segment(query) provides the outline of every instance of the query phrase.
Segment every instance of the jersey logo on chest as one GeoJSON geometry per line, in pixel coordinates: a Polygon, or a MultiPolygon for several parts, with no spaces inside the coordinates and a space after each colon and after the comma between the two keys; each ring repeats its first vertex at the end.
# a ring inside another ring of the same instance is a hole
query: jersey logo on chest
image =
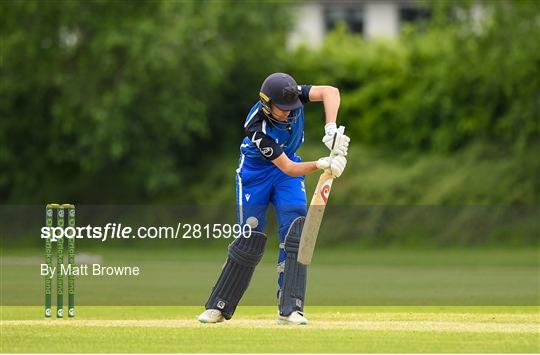
{"type": "MultiPolygon", "coordinates": [[[[281,148],[285,148],[288,146],[284,143],[283,143],[281,144],[280,145],[281,148]]],[[[279,143],[279,138],[275,138],[275,141],[278,145],[279,143]]]]}

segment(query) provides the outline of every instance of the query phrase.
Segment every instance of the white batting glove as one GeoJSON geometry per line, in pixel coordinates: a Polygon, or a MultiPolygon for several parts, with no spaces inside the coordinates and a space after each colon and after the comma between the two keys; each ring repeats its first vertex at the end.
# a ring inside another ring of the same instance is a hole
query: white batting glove
{"type": "Polygon", "coordinates": [[[337,126],[335,122],[329,122],[331,123],[327,123],[324,127],[325,131],[325,135],[323,136],[322,141],[328,148],[328,149],[332,149],[332,144],[335,132],[336,134],[337,132],[337,126]]]}
{"type": "Polygon", "coordinates": [[[332,174],[336,178],[340,176],[345,168],[347,161],[345,157],[341,155],[336,155],[338,156],[320,158],[316,163],[318,169],[326,170],[330,170],[332,174]]]}
{"type": "Polygon", "coordinates": [[[332,122],[325,125],[325,134],[322,139],[322,141],[333,154],[338,155],[346,156],[348,153],[348,149],[350,138],[343,134],[339,134],[335,123],[332,122]],[[334,137],[337,132],[336,140],[334,144],[334,137]],[[332,150],[332,145],[335,147],[332,150]]]}

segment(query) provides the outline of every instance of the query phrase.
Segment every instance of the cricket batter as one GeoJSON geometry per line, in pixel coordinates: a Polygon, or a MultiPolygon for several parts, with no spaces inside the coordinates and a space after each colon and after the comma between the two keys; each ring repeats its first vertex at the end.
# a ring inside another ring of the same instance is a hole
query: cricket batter
{"type": "Polygon", "coordinates": [[[346,165],[346,157],[350,139],[343,134],[336,139],[332,156],[322,158],[317,161],[304,162],[295,154],[304,141],[304,105],[309,102],[323,102],[326,122],[323,142],[330,150],[337,130],[336,119],[340,103],[339,89],[329,86],[298,85],[290,75],[283,73],[273,73],[264,80],[259,94],[260,100],[252,107],[244,123],[245,137],[240,147],[241,153],[236,178],[236,199],[238,224],[249,224],[252,228],[251,235],[235,239],[228,248],[228,258],[205,306],[206,310],[197,318],[204,323],[215,323],[230,319],[248,286],[255,268],[262,257],[267,239],[264,230],[267,208],[270,203],[274,206],[279,224],[278,288],[279,311],[278,324],[308,324],[303,312],[306,285],[307,267],[297,262],[297,256],[301,233],[307,211],[304,176],[319,169],[330,170],[336,178],[341,175],[346,165]]]}

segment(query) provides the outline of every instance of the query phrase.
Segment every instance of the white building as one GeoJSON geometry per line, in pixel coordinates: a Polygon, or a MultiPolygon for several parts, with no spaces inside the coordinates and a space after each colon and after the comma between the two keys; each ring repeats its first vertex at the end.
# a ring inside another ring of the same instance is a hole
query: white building
{"type": "Polygon", "coordinates": [[[345,22],[351,32],[361,33],[365,38],[383,37],[394,38],[399,35],[400,27],[403,23],[427,19],[430,15],[428,11],[420,6],[420,2],[413,0],[320,0],[309,0],[294,8],[296,28],[289,36],[289,46],[295,47],[302,43],[312,47],[318,47],[322,42],[326,33],[331,30],[340,22],[345,22]]]}

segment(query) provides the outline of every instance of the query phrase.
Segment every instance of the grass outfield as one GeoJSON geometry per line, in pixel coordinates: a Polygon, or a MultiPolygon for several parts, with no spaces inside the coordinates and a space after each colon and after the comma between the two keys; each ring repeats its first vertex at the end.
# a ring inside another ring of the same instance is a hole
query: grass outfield
{"type": "Polygon", "coordinates": [[[473,249],[405,250],[319,249],[309,270],[306,312],[311,322],[308,326],[291,327],[276,325],[275,254],[277,247],[275,240],[257,269],[250,286],[233,320],[218,325],[201,325],[195,319],[203,309],[203,305],[218,274],[226,253],[225,249],[191,250],[186,249],[152,250],[106,248],[82,251],[79,255],[91,260],[97,259],[104,265],[140,265],[140,277],[78,277],[76,283],[76,319],[43,319],[43,277],[39,275],[39,264],[44,258],[41,250],[5,250],[1,263],[1,352],[96,352],[119,353],[227,352],[292,353],[296,352],[389,353],[419,352],[438,353],[540,353],[539,261],[537,249],[473,249]]]}
{"type": "MultiPolygon", "coordinates": [[[[408,250],[399,249],[365,250],[358,248],[321,249],[316,250],[313,263],[309,269],[306,305],[315,306],[354,306],[359,305],[382,306],[404,305],[413,306],[463,306],[538,305],[540,285],[538,277],[539,261],[537,249],[474,249],[408,250]]],[[[104,247],[90,251],[78,248],[77,261],[91,264],[90,257],[103,265],[135,265],[140,267],[141,275],[137,277],[113,277],[81,276],[76,279],[76,305],[95,306],[109,305],[138,306],[184,306],[204,304],[225,260],[226,248],[188,250],[174,244],[175,248],[163,249],[114,249],[104,247]]],[[[10,250],[4,252],[1,262],[0,274],[2,282],[0,294],[3,306],[35,306],[43,304],[44,284],[39,265],[43,262],[43,250],[10,250]]],[[[276,269],[277,241],[272,239],[247,291],[242,301],[242,305],[259,306],[273,306],[276,302],[276,269]]]]}
{"type": "Polygon", "coordinates": [[[243,306],[239,308],[233,320],[216,325],[200,324],[195,320],[202,307],[77,307],[77,319],[45,319],[41,317],[43,307],[27,306],[7,306],[2,308],[2,332],[1,352],[27,353],[36,352],[87,352],[126,353],[216,352],[225,353],[233,352],[282,353],[307,352],[316,353],[327,352],[350,353],[405,353],[409,352],[430,353],[540,353],[540,320],[539,307],[311,307],[306,310],[311,322],[308,326],[280,326],[276,324],[276,307],[243,306]]]}

